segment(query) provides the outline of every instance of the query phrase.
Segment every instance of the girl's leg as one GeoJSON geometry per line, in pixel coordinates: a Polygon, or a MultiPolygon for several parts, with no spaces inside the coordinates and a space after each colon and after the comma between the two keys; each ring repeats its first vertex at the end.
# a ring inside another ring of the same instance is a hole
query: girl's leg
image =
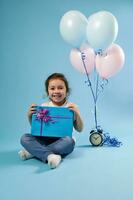
{"type": "Polygon", "coordinates": [[[59,138],[54,142],[48,145],[48,147],[54,154],[58,154],[62,156],[65,156],[71,153],[74,149],[75,143],[74,139],[68,136],[61,138],[59,138]]]}
{"type": "Polygon", "coordinates": [[[65,138],[60,138],[59,140],[59,138],[54,142],[49,145],[48,146],[54,154],[52,154],[48,155],[48,163],[51,168],[55,168],[60,164],[61,160],[61,156],[65,156],[69,154],[73,151],[75,144],[74,138],[73,140],[71,137],[63,137],[65,138]]]}
{"type": "Polygon", "coordinates": [[[32,155],[36,157],[45,162],[48,161],[48,163],[51,168],[55,168],[60,164],[61,160],[61,156],[65,156],[69,154],[73,151],[75,144],[75,140],[69,137],[59,138],[42,138],[33,136],[30,134],[24,134],[21,139],[21,143],[24,148],[32,155]]]}
{"type": "Polygon", "coordinates": [[[44,162],[48,161],[47,160],[48,155],[53,154],[53,152],[49,147],[48,145],[47,147],[47,140],[44,139],[46,138],[41,138],[33,136],[30,134],[24,134],[21,138],[21,143],[24,148],[31,154],[37,158],[43,161],[44,162]]]}

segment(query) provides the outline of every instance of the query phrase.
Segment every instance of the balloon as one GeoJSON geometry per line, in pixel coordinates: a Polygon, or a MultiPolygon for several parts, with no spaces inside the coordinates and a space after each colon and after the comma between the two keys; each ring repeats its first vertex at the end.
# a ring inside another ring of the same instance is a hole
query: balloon
{"type": "Polygon", "coordinates": [[[115,41],[117,37],[118,31],[118,24],[116,18],[109,12],[105,11],[102,11],[95,13],[88,18],[87,33],[87,39],[89,43],[92,47],[96,49],[100,49],[104,50],[105,49],[115,41]]]}
{"type": "Polygon", "coordinates": [[[86,17],[80,12],[75,10],[73,10],[63,14],[65,15],[61,18],[60,25],[60,32],[65,41],[69,43],[75,47],[79,47],[86,39],[86,28],[88,21],[86,17]]]}
{"type": "Polygon", "coordinates": [[[81,47],[80,50],[79,50],[75,48],[71,50],[70,55],[70,61],[73,66],[80,72],[82,73],[86,73],[83,63],[81,55],[81,51],[85,57],[84,59],[86,70],[87,68],[87,73],[90,74],[94,68],[95,57],[95,53],[94,50],[87,45],[85,45],[81,47]]]}
{"type": "Polygon", "coordinates": [[[107,79],[114,75],[119,71],[121,70],[124,64],[125,58],[124,52],[122,48],[118,45],[117,44],[113,44],[102,54],[104,55],[98,55],[97,53],[96,60],[96,69],[100,76],[101,77],[104,79],[107,79]]]}

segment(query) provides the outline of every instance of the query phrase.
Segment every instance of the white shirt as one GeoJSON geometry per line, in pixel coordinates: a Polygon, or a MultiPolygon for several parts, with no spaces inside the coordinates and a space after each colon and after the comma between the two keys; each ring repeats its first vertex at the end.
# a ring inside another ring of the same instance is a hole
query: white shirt
{"type": "Polygon", "coordinates": [[[41,104],[41,106],[45,106],[54,107],[68,107],[69,102],[68,104],[67,100],[63,105],[59,106],[52,103],[54,102],[50,101],[47,101],[49,102],[45,102],[41,104]]]}

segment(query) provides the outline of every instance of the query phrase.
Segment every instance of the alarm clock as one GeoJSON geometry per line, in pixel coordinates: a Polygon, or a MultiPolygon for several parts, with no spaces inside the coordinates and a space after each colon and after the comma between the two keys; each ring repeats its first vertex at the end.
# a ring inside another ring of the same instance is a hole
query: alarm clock
{"type": "Polygon", "coordinates": [[[90,143],[94,146],[101,146],[103,143],[103,133],[102,135],[103,131],[102,130],[96,129],[97,130],[92,130],[90,133],[90,138],[89,136],[90,143]]]}

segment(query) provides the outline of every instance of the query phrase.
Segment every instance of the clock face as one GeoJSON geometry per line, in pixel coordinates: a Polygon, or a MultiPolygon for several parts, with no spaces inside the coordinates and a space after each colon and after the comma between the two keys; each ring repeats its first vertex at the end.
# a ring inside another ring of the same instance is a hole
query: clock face
{"type": "Polygon", "coordinates": [[[101,145],[103,141],[103,138],[101,134],[97,132],[95,132],[91,134],[90,137],[90,141],[92,145],[97,146],[101,145]]]}

